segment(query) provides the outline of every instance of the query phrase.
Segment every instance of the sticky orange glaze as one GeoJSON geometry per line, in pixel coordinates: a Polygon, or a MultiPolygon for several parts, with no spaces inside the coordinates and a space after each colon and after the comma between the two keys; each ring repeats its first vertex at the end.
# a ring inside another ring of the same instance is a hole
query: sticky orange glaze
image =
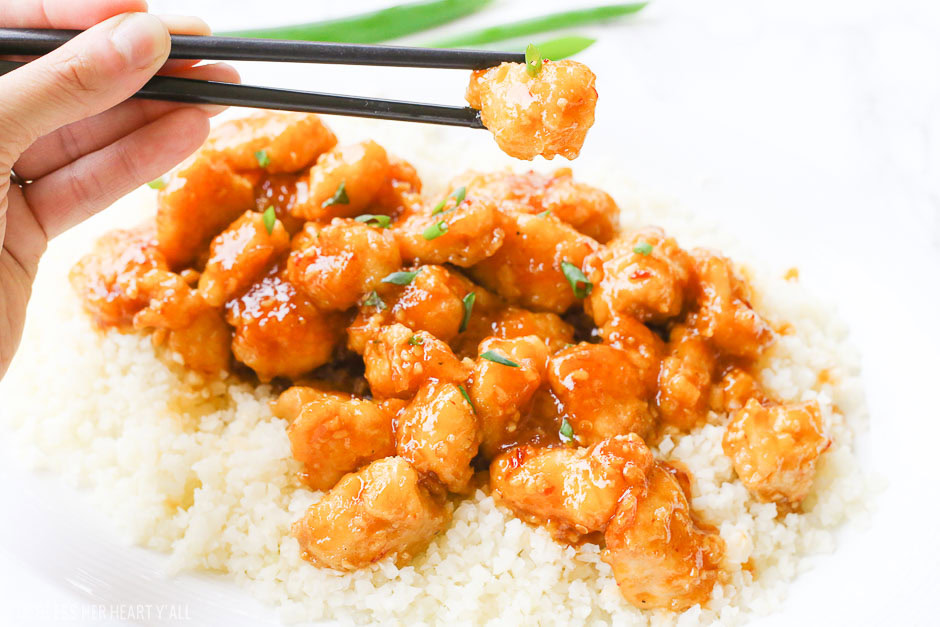
{"type": "Polygon", "coordinates": [[[263,382],[278,376],[296,378],[329,361],[334,348],[342,339],[342,318],[334,313],[320,311],[289,282],[283,269],[276,265],[265,277],[251,286],[246,293],[226,304],[227,320],[235,329],[232,348],[236,358],[256,372],[263,382]]]}
{"type": "Polygon", "coordinates": [[[805,498],[811,487],[819,455],[829,448],[831,441],[824,433],[821,414],[817,403],[812,402],[766,406],[755,399],[750,399],[743,407],[735,412],[724,437],[723,444],[726,455],[731,458],[736,472],[746,486],[762,500],[776,502],[795,507],[805,498]]]}
{"type": "MultiPolygon", "coordinates": [[[[170,354],[204,378],[237,377],[282,391],[270,409],[282,421],[305,487],[325,492],[291,528],[304,558],[321,567],[349,572],[388,558],[405,565],[445,529],[454,501],[488,485],[500,506],[569,544],[599,543],[625,600],[639,608],[679,611],[708,600],[715,583],[723,580],[724,543],[690,506],[695,479],[677,460],[657,459],[646,442],[708,426],[724,429],[723,449],[738,479],[756,498],[795,513],[811,490],[820,458],[830,445],[822,409],[814,403],[781,403],[760,384],[776,334],[797,332],[784,320],[765,321],[743,270],[717,251],[687,249],[657,226],[619,230],[617,203],[605,192],[575,180],[571,172],[468,172],[428,195],[415,168],[371,140],[341,145],[315,115],[262,114],[220,126],[205,147],[166,179],[154,224],[107,234],[69,275],[85,309],[101,327],[150,333],[160,355],[170,354]]],[[[469,92],[502,147],[518,155],[575,155],[593,118],[593,75],[579,63],[547,61],[536,78],[519,65],[476,72],[469,92]]],[[[825,386],[834,376],[824,369],[815,383],[825,386]]]]}
{"type": "Polygon", "coordinates": [[[613,237],[618,228],[620,210],[611,196],[600,189],[575,181],[570,168],[560,168],[549,176],[532,170],[519,174],[508,170],[489,173],[470,172],[452,181],[448,187],[452,192],[463,185],[470,197],[490,198],[499,202],[512,201],[528,213],[538,214],[548,212],[598,242],[605,243],[613,237]]]}
{"type": "Polygon", "coordinates": [[[226,162],[236,171],[261,169],[273,174],[296,172],[311,165],[319,155],[331,149],[336,143],[336,137],[317,115],[289,112],[260,112],[248,116],[224,122],[216,127],[201,152],[211,159],[226,162]]]}
{"type": "Polygon", "coordinates": [[[260,177],[255,186],[255,208],[261,214],[269,207],[273,207],[277,218],[284,226],[290,235],[294,235],[303,227],[304,221],[292,215],[292,210],[299,200],[307,197],[307,183],[305,179],[294,174],[270,174],[260,177]]]}
{"type": "Polygon", "coordinates": [[[483,124],[493,133],[499,147],[510,156],[530,160],[539,155],[549,159],[558,154],[573,160],[579,153],[588,131],[593,124],[597,93],[594,87],[595,76],[585,65],[569,60],[555,62],[545,61],[537,75],[531,75],[524,64],[504,63],[496,67],[474,72],[465,97],[471,106],[481,110],[483,124]]]}
{"type": "Polygon", "coordinates": [[[346,475],[318,502],[310,506],[304,516],[293,525],[292,532],[300,544],[303,557],[321,566],[343,571],[361,568],[391,555],[404,564],[425,547],[443,528],[450,516],[448,511],[437,497],[431,495],[421,483],[417,471],[401,457],[389,457],[374,462],[359,472],[346,475]]]}
{"type": "Polygon", "coordinates": [[[612,568],[622,594],[633,605],[642,609],[664,608],[679,611],[707,600],[713,586],[722,577],[721,564],[725,545],[719,536],[700,527],[690,509],[688,499],[678,479],[665,465],[656,463],[642,484],[628,487],[605,532],[606,547],[601,556],[612,568]]]}
{"type": "Polygon", "coordinates": [[[498,498],[519,516],[530,522],[546,525],[555,536],[567,541],[576,541],[580,536],[593,532],[603,532],[618,506],[621,497],[628,487],[644,484],[653,462],[652,455],[639,436],[632,435],[611,437],[587,448],[561,446],[549,448],[522,445],[502,454],[493,461],[490,471],[491,486],[498,498]]]}

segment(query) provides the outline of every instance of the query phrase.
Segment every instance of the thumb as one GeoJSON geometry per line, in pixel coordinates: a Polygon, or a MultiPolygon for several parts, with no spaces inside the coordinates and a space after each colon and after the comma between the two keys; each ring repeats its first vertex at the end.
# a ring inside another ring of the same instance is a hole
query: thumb
{"type": "Polygon", "coordinates": [[[93,27],[54,51],[0,78],[0,137],[4,137],[3,156],[11,163],[38,138],[66,125],[102,112],[129,98],[155,74],[167,59],[170,48],[170,38],[165,25],[157,18],[145,13],[130,13],[114,17],[93,27]]]}

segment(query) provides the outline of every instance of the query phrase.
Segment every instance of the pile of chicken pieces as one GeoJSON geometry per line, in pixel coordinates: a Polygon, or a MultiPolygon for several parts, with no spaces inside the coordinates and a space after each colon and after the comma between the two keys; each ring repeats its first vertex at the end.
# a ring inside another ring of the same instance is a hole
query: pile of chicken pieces
{"type": "Polygon", "coordinates": [[[283,386],[272,412],[287,422],[289,439],[308,487],[326,492],[292,528],[305,558],[320,566],[342,570],[359,569],[391,555],[406,564],[447,526],[454,498],[486,485],[503,505],[528,522],[546,527],[562,543],[599,542],[626,600],[638,607],[680,610],[705,601],[723,574],[724,542],[690,508],[691,480],[681,466],[656,460],[645,442],[729,416],[723,447],[741,481],[759,499],[796,509],[811,488],[817,458],[829,445],[816,403],[781,404],[762,391],[753,374],[775,332],[751,307],[748,284],[727,258],[706,249],[685,250],[658,228],[620,231],[618,207],[608,193],[573,180],[571,171],[470,173],[457,177],[441,195],[427,197],[415,169],[371,140],[344,146],[314,114],[265,113],[221,124],[199,152],[161,183],[155,223],[107,234],[73,269],[70,277],[88,312],[104,327],[152,332],[154,343],[207,377],[234,372],[283,386]],[[357,366],[338,377],[338,358],[357,366]]]}

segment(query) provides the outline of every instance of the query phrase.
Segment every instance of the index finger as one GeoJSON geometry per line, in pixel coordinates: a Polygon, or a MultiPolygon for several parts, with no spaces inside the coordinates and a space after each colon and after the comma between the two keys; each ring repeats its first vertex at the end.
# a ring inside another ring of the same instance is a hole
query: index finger
{"type": "Polygon", "coordinates": [[[0,27],[15,28],[87,29],[96,24],[122,13],[148,12],[147,0],[18,0],[0,4],[0,27]]]}

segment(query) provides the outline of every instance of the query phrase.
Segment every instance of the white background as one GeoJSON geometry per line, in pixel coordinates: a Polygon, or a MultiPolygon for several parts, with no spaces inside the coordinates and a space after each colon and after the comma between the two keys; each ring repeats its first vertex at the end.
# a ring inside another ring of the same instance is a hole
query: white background
{"type": "MultiPolygon", "coordinates": [[[[679,198],[685,205],[720,222],[776,267],[799,266],[802,280],[841,313],[861,353],[872,422],[864,457],[887,482],[868,527],[846,529],[835,555],[823,557],[795,583],[782,613],[760,620],[761,625],[815,624],[937,624],[936,599],[940,594],[940,527],[937,488],[940,369],[940,7],[931,1],[658,0],[640,15],[608,27],[576,29],[601,39],[580,58],[596,70],[600,98],[596,124],[583,153],[610,155],[631,177],[679,198]]],[[[0,484],[15,500],[6,499],[0,529],[0,624],[49,624],[47,616],[58,615],[75,624],[112,624],[88,619],[89,602],[138,603],[193,602],[188,625],[208,622],[214,611],[263,617],[271,612],[216,582],[194,592],[188,582],[158,579],[121,581],[93,568],[67,570],[57,557],[62,525],[71,525],[72,536],[101,547],[100,561],[114,565],[159,563],[155,556],[109,544],[106,525],[99,525],[55,483],[0,467],[0,484]],[[44,526],[17,512],[44,507],[60,515],[44,526]],[[206,597],[212,610],[198,615],[194,605],[206,597]]],[[[265,67],[240,65],[246,83],[460,104],[466,76],[459,73],[310,67],[265,67]]],[[[199,13],[218,30],[315,19],[383,6],[389,2],[150,0],[154,12],[199,13]]],[[[490,9],[460,25],[461,29],[592,3],[496,0],[490,9]]]]}

